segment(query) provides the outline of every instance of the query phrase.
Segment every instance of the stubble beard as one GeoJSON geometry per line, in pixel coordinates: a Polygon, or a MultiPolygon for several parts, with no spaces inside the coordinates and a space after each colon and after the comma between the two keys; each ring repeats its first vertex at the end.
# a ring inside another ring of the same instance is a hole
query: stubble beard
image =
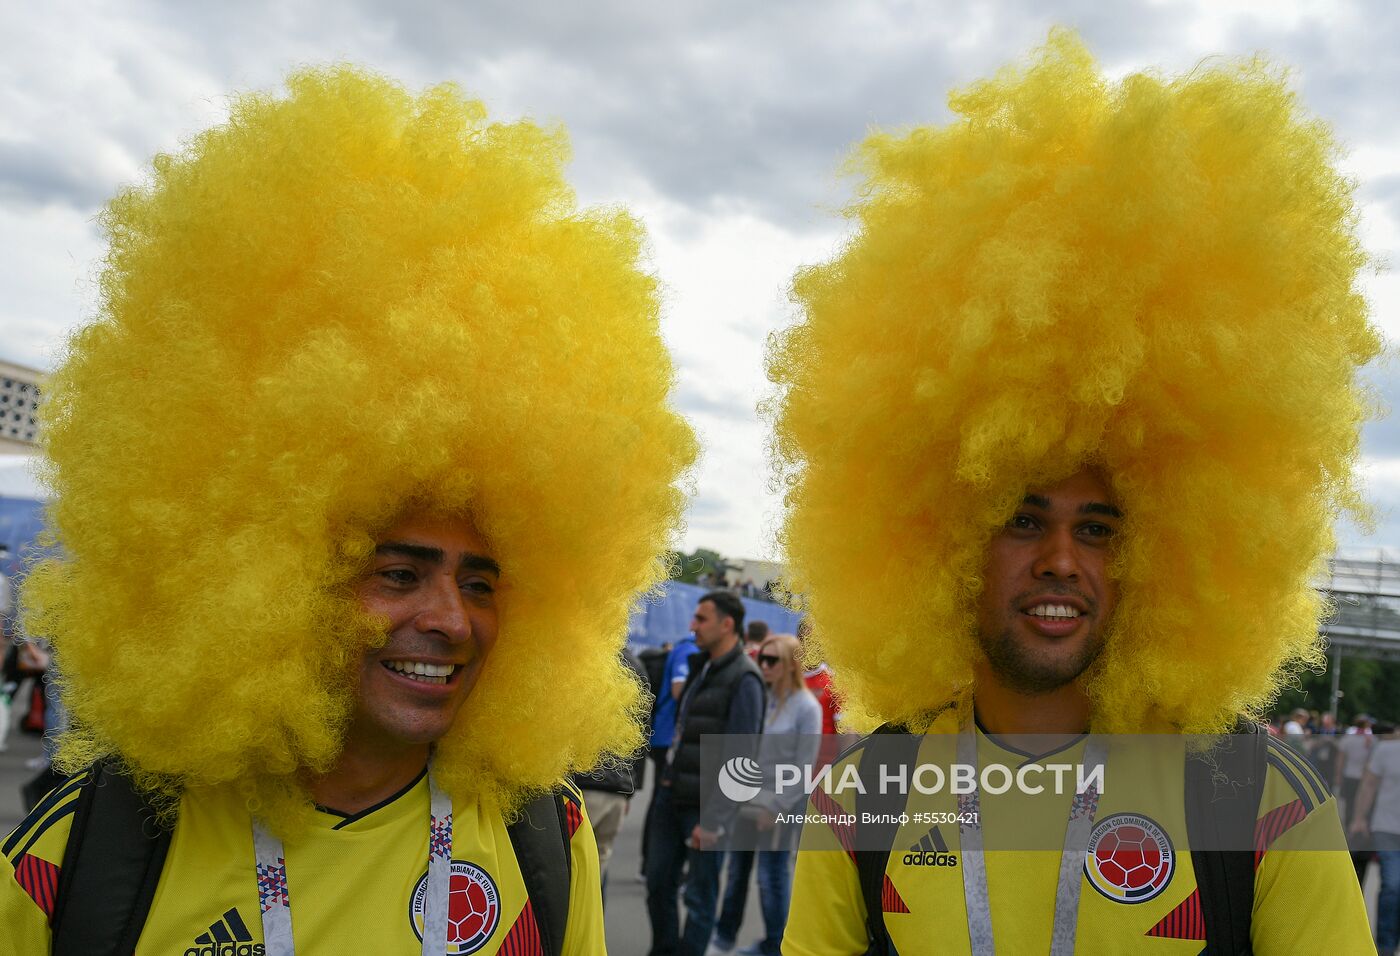
{"type": "Polygon", "coordinates": [[[1080,647],[1068,657],[1053,654],[1041,655],[1016,640],[1008,627],[991,638],[979,637],[979,644],[993,672],[1006,687],[1022,694],[1039,695],[1056,691],[1078,678],[1094,664],[1107,643],[1097,627],[1091,630],[1080,647]]]}

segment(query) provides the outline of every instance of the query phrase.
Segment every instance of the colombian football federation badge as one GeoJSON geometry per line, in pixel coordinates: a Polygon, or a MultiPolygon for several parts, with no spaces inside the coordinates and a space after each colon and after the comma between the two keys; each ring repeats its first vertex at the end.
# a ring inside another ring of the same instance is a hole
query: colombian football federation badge
{"type": "MultiPolygon", "coordinates": [[[[473,863],[453,859],[451,863],[450,893],[448,909],[447,956],[468,956],[479,951],[489,940],[500,922],[501,905],[496,885],[487,872],[473,863]]],[[[418,882],[411,897],[410,922],[417,937],[422,940],[425,918],[425,899],[427,887],[426,871],[418,882]]]]}
{"type": "Polygon", "coordinates": [[[1175,868],[1175,856],[1173,846],[1164,829],[1151,819],[1137,814],[1122,813],[1109,816],[1095,825],[1090,836],[1085,861],[1085,872],[1090,883],[1102,894],[1112,900],[1125,903],[1142,903],[1157,897],[1169,883],[1175,868]]]}

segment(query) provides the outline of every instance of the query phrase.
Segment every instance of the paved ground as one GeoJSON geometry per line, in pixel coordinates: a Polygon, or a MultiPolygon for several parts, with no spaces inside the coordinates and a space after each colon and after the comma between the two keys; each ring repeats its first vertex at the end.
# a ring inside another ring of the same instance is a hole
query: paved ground
{"type": "Polygon", "coordinates": [[[26,769],[25,762],[40,755],[40,738],[19,733],[16,729],[10,733],[7,739],[8,748],[0,754],[0,834],[8,833],[24,816],[20,792],[20,786],[35,775],[35,771],[26,769]]]}

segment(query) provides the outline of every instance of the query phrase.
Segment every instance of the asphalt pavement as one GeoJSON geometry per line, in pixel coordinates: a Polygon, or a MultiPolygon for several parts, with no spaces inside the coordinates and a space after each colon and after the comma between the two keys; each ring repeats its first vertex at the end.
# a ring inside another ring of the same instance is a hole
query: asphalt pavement
{"type": "Polygon", "coordinates": [[[41,752],[40,738],[13,730],[7,738],[7,749],[0,752],[0,834],[6,834],[18,824],[24,815],[20,789],[23,784],[35,776],[37,771],[25,768],[26,761],[38,757],[41,752]]]}

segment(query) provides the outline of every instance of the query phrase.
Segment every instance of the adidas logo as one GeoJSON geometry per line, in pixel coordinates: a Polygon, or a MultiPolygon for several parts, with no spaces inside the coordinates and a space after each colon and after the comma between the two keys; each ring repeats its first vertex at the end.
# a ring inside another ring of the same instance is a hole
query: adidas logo
{"type": "Polygon", "coordinates": [[[934,826],[916,844],[911,845],[902,860],[905,866],[915,866],[957,867],[958,863],[957,855],[949,852],[948,847],[938,827],[934,826]]]}
{"type": "Polygon", "coordinates": [[[193,945],[185,950],[184,956],[265,956],[264,943],[254,943],[252,935],[235,907],[231,908],[205,932],[196,937],[193,945]]]}

